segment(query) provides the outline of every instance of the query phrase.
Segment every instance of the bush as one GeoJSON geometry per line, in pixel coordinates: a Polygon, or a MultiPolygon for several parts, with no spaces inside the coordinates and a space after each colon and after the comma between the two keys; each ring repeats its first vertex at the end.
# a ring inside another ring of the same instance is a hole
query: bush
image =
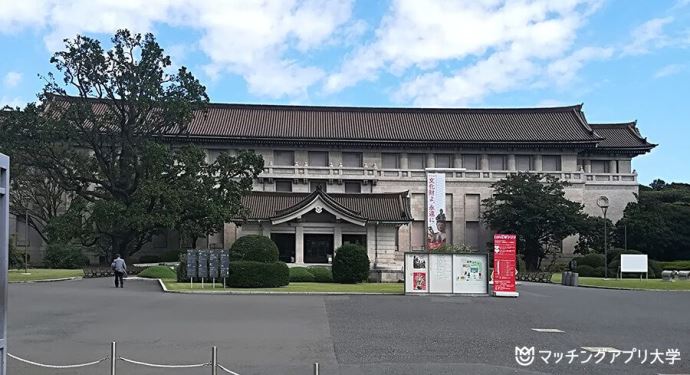
{"type": "Polygon", "coordinates": [[[589,254],[582,257],[575,258],[575,259],[579,268],[580,265],[585,265],[589,266],[593,268],[600,267],[605,267],[604,255],[600,254],[589,254]]]}
{"type": "Polygon", "coordinates": [[[314,282],[327,283],[333,282],[333,277],[332,272],[330,267],[310,267],[306,269],[314,276],[314,282]]]}
{"type": "Polygon", "coordinates": [[[661,266],[660,262],[659,262],[655,260],[649,260],[648,263],[648,278],[661,278],[661,272],[664,270],[661,266]]]}
{"type": "Polygon", "coordinates": [[[168,266],[151,266],[153,267],[148,267],[142,271],[138,275],[139,277],[150,278],[169,279],[173,279],[177,276],[175,272],[168,266]]]}
{"type": "Polygon", "coordinates": [[[44,263],[46,267],[51,268],[76,269],[81,268],[89,264],[89,258],[82,254],[81,248],[75,245],[69,244],[49,244],[46,250],[44,258],[44,263]]]}
{"type": "Polygon", "coordinates": [[[588,265],[582,265],[578,264],[576,271],[579,275],[579,277],[593,277],[594,273],[594,268],[588,265]]]}
{"type": "Polygon", "coordinates": [[[314,282],[315,278],[313,274],[309,272],[307,268],[303,267],[290,267],[289,270],[289,282],[314,282]]]}
{"type": "Polygon", "coordinates": [[[247,235],[239,238],[234,242],[231,248],[232,260],[239,260],[269,263],[278,262],[279,256],[279,251],[276,244],[269,238],[261,235],[247,235]]]}
{"type": "Polygon", "coordinates": [[[690,270],[690,260],[676,260],[678,261],[659,262],[659,266],[664,270],[690,270]]]}
{"type": "Polygon", "coordinates": [[[189,281],[188,277],[187,276],[187,269],[186,258],[182,258],[176,269],[176,271],[177,281],[180,282],[189,281]]]}
{"type": "MultiPolygon", "coordinates": [[[[594,277],[604,277],[605,273],[605,270],[603,266],[599,266],[601,267],[595,267],[592,272],[591,276],[594,277]]],[[[609,276],[613,277],[612,273],[611,275],[610,273],[609,276]]]]}
{"type": "Polygon", "coordinates": [[[15,235],[11,235],[8,244],[8,264],[9,268],[24,268],[24,254],[17,249],[15,243],[15,235]]]}
{"type": "Polygon", "coordinates": [[[227,280],[227,285],[231,287],[248,288],[268,288],[284,286],[289,284],[289,271],[288,267],[285,263],[281,262],[266,263],[253,261],[235,261],[230,263],[230,274],[227,280]]]}
{"type": "Polygon", "coordinates": [[[160,263],[161,261],[160,257],[157,255],[143,255],[139,257],[139,263],[160,263]]]}
{"type": "Polygon", "coordinates": [[[617,260],[620,260],[620,255],[623,254],[642,254],[642,252],[635,250],[632,249],[626,250],[619,248],[612,248],[607,251],[609,267],[611,267],[611,263],[617,260]]]}
{"type": "Polygon", "coordinates": [[[345,244],[336,250],[336,254],[333,261],[332,270],[333,278],[335,282],[344,283],[358,283],[367,279],[369,272],[369,261],[366,249],[361,246],[352,244],[345,244]]]}
{"type": "Polygon", "coordinates": [[[180,256],[181,252],[187,252],[184,250],[170,250],[165,252],[160,255],[160,261],[163,262],[176,262],[180,261],[180,256]]]}

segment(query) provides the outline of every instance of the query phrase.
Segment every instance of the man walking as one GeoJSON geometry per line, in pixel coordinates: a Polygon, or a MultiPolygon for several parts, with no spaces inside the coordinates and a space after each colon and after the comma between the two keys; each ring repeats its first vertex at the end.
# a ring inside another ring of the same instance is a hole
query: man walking
{"type": "Polygon", "coordinates": [[[111,265],[111,267],[114,271],[115,275],[115,285],[117,289],[117,287],[124,288],[124,276],[126,273],[127,268],[124,260],[120,256],[119,254],[116,254],[114,260],[111,265]]]}

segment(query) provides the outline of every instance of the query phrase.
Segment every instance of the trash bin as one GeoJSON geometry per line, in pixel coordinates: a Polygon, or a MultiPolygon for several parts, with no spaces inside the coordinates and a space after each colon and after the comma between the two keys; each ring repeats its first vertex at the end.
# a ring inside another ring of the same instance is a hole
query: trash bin
{"type": "Polygon", "coordinates": [[[668,270],[664,270],[661,274],[662,278],[662,281],[673,281],[673,271],[668,270]]]}
{"type": "Polygon", "coordinates": [[[570,284],[568,285],[576,287],[579,285],[579,274],[576,272],[572,272],[570,276],[570,284]]]}
{"type": "Polygon", "coordinates": [[[562,285],[569,286],[572,272],[568,271],[567,271],[563,273],[562,280],[562,285]]]}
{"type": "Polygon", "coordinates": [[[677,271],[677,276],[679,280],[690,280],[690,271],[677,271]]]}

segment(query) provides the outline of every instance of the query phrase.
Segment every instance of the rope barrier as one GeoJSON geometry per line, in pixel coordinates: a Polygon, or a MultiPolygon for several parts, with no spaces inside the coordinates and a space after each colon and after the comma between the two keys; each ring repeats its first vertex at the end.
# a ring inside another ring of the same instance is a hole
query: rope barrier
{"type": "Polygon", "coordinates": [[[203,367],[211,365],[209,362],[199,364],[179,365],[174,365],[156,364],[137,361],[123,357],[118,357],[118,359],[132,364],[140,365],[157,368],[198,368],[203,367]]]}
{"type": "Polygon", "coordinates": [[[219,368],[227,373],[234,375],[241,375],[237,373],[228,369],[223,366],[219,364],[218,363],[218,368],[219,368]]]}
{"type": "Polygon", "coordinates": [[[24,359],[9,353],[6,354],[10,357],[21,362],[40,367],[56,369],[67,369],[84,367],[98,364],[110,358],[105,357],[96,361],[86,363],[70,365],[56,365],[44,364],[24,359]]]}

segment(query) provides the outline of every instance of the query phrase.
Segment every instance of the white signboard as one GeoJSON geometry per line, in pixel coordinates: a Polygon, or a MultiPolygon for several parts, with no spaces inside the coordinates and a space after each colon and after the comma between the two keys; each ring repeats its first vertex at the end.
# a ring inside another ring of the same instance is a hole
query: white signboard
{"type": "Polygon", "coordinates": [[[447,235],[446,221],[447,219],[445,209],[445,173],[429,173],[427,176],[427,237],[426,246],[427,250],[434,250],[446,243],[447,235]]]}
{"type": "Polygon", "coordinates": [[[648,272],[648,256],[645,254],[621,254],[621,272],[640,272],[644,273],[648,272]]]}
{"type": "Polygon", "coordinates": [[[453,254],[429,254],[429,276],[428,280],[430,293],[445,293],[449,294],[453,292],[453,254]]]}
{"type": "Polygon", "coordinates": [[[487,263],[487,257],[483,255],[459,254],[453,254],[453,293],[484,294],[488,293],[487,272],[488,274],[487,263]]]}
{"type": "Polygon", "coordinates": [[[406,271],[405,280],[405,290],[409,293],[429,293],[428,284],[428,278],[429,254],[417,254],[407,253],[405,259],[405,267],[406,271]]]}

